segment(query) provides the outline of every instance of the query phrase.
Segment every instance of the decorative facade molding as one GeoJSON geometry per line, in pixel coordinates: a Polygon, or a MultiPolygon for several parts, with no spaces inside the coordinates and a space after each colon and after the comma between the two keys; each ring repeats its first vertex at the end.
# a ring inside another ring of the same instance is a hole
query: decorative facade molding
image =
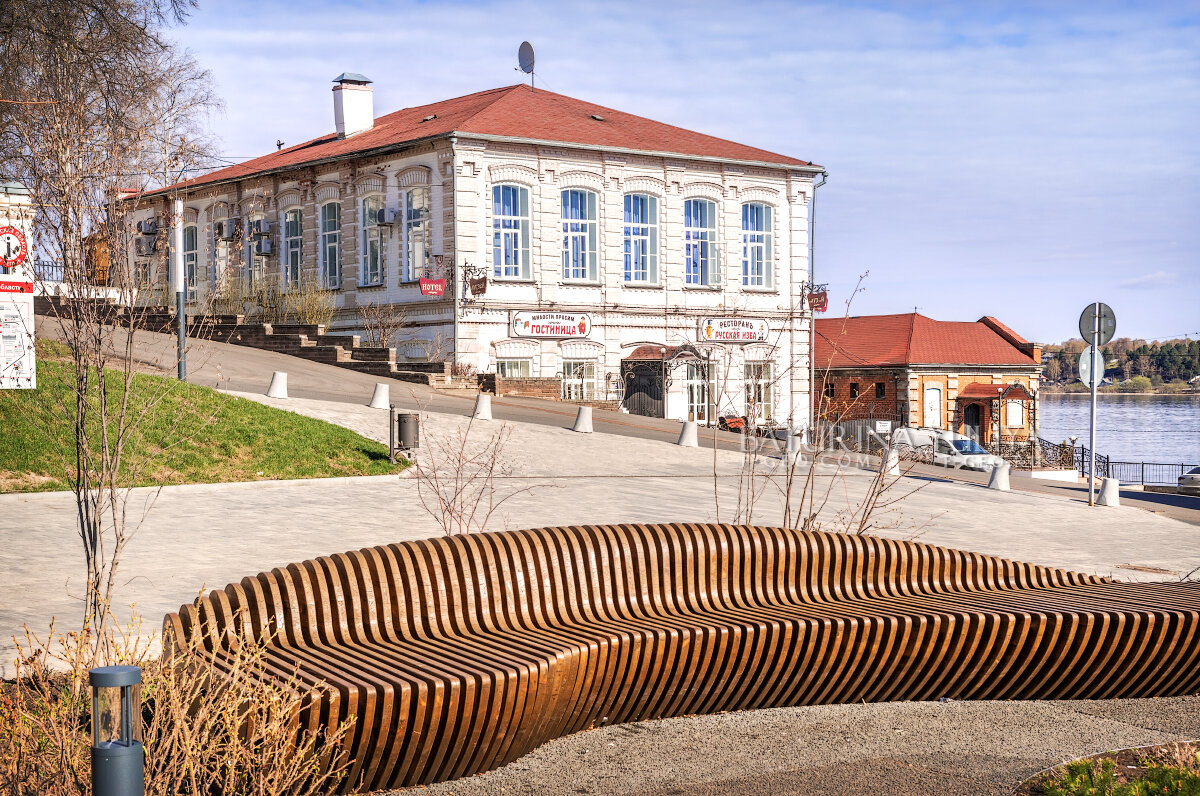
{"type": "Polygon", "coordinates": [[[314,200],[319,204],[323,204],[340,198],[341,190],[340,184],[335,182],[324,182],[316,185],[313,192],[314,200]]]}
{"type": "Polygon", "coordinates": [[[491,346],[497,357],[514,358],[533,358],[539,353],[540,345],[537,341],[507,338],[494,341],[491,346]]]}
{"type": "Polygon", "coordinates": [[[488,169],[489,182],[493,184],[504,183],[516,183],[531,187],[538,183],[538,173],[536,169],[520,164],[505,163],[491,165],[488,169]]]}
{"type": "Polygon", "coordinates": [[[695,181],[681,184],[679,188],[680,194],[684,199],[697,198],[705,198],[720,202],[726,197],[727,190],[722,186],[716,183],[704,181],[695,181]]]}
{"type": "Polygon", "coordinates": [[[563,359],[595,359],[603,357],[606,349],[604,345],[595,341],[579,340],[572,340],[559,343],[560,354],[563,359]]]}
{"type": "Polygon", "coordinates": [[[421,185],[428,185],[431,181],[432,170],[425,166],[413,166],[405,169],[397,174],[396,180],[398,185],[402,188],[421,185]]]}
{"type": "Polygon", "coordinates": [[[604,189],[604,180],[601,174],[594,172],[578,170],[574,170],[558,173],[556,181],[557,185],[564,190],[573,187],[583,187],[601,194],[604,189]]]}
{"type": "Polygon", "coordinates": [[[645,176],[634,176],[621,180],[620,187],[624,193],[644,193],[653,195],[663,198],[667,192],[667,183],[663,180],[645,176]]]}
{"type": "Polygon", "coordinates": [[[295,189],[290,189],[279,194],[276,198],[276,209],[283,211],[303,205],[303,198],[301,192],[295,189]]]}
{"type": "Polygon", "coordinates": [[[781,193],[776,189],[760,186],[743,187],[739,192],[738,197],[739,201],[743,203],[752,202],[760,202],[774,206],[778,206],[781,200],[781,193]]]}
{"type": "Polygon", "coordinates": [[[376,173],[377,174],[369,174],[358,178],[354,183],[355,193],[359,196],[364,196],[377,193],[383,193],[385,188],[385,180],[384,175],[376,173]]]}

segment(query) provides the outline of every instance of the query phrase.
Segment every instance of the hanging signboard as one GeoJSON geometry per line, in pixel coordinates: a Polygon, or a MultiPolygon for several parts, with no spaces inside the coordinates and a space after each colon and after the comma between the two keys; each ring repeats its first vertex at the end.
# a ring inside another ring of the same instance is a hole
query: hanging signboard
{"type": "Polygon", "coordinates": [[[444,295],[446,280],[442,278],[436,279],[425,278],[423,277],[418,279],[420,290],[422,295],[440,297],[444,295]]]}
{"type": "Polygon", "coordinates": [[[808,305],[813,312],[818,312],[823,313],[827,311],[828,305],[828,294],[824,291],[820,291],[807,294],[808,305]]]}
{"type": "Polygon", "coordinates": [[[768,341],[769,333],[768,325],[765,319],[724,317],[710,317],[701,319],[698,335],[700,342],[747,343],[768,341]]]}
{"type": "Polygon", "coordinates": [[[552,338],[574,338],[587,337],[591,329],[590,315],[582,313],[541,312],[517,311],[512,314],[512,329],[511,333],[513,337],[552,338]]]}
{"type": "Polygon", "coordinates": [[[468,286],[473,296],[482,296],[486,294],[488,283],[487,275],[475,278],[468,278],[468,286]]]}
{"type": "Polygon", "coordinates": [[[36,387],[35,370],[33,284],[29,282],[16,282],[0,281],[0,389],[32,389],[36,387]]]}

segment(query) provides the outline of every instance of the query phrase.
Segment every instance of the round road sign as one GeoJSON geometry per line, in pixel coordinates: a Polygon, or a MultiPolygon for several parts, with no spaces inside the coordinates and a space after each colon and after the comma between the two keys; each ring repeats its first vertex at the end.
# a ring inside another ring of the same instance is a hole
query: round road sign
{"type": "MultiPolygon", "coordinates": [[[[1086,346],[1079,356],[1078,366],[1080,381],[1089,388],[1093,386],[1093,375],[1091,371],[1091,358],[1092,346],[1086,346]]],[[[1102,376],[1105,370],[1103,356],[1102,354],[1098,353],[1097,358],[1097,369],[1102,376]]]]}
{"type": "Polygon", "coordinates": [[[13,226],[0,226],[0,267],[6,271],[17,267],[25,260],[28,254],[28,248],[25,236],[20,229],[13,226]]]}
{"type": "Polygon", "coordinates": [[[1082,337],[1087,344],[1104,345],[1111,341],[1115,333],[1115,314],[1109,306],[1103,303],[1090,304],[1085,307],[1079,319],[1079,329],[1082,337]],[[1099,312],[1099,341],[1093,339],[1093,317],[1098,305],[1099,312]]]}

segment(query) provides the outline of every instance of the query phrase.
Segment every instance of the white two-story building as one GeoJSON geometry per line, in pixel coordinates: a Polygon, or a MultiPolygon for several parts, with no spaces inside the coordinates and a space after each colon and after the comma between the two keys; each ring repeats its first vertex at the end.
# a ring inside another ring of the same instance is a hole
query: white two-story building
{"type": "MultiPolygon", "coordinates": [[[[711,422],[715,416],[747,416],[800,427],[809,424],[809,215],[819,166],[519,84],[374,117],[370,80],[345,73],[333,87],[336,132],[151,194],[136,218],[169,225],[173,198],[184,201],[182,263],[189,306],[199,313],[230,278],[294,288],[307,282],[331,293],[336,305],[333,329],[354,330],[363,304],[403,306],[406,339],[396,347],[402,360],[441,359],[515,383],[560,378],[563,399],[620,401],[632,412],[711,422]]],[[[129,258],[144,281],[166,287],[168,247],[147,242],[130,248],[129,258]]]]}

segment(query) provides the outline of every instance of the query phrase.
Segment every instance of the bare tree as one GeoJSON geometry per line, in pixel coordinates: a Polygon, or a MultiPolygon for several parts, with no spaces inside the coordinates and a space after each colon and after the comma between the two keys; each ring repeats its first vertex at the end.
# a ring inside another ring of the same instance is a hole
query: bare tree
{"type": "MultiPolygon", "coordinates": [[[[210,165],[201,130],[204,116],[215,105],[208,74],[163,36],[166,25],[183,20],[192,3],[182,0],[11,0],[0,7],[0,95],[9,99],[0,120],[0,179],[20,182],[30,190],[34,208],[33,241],[42,254],[63,266],[57,333],[71,350],[72,400],[62,406],[63,419],[74,428],[74,461],[67,472],[76,497],[78,524],[87,569],[84,622],[100,659],[110,656],[105,641],[121,554],[128,540],[127,488],[137,477],[131,442],[141,421],[162,397],[134,395],[135,297],[146,281],[122,266],[135,236],[130,215],[143,193],[210,165]]],[[[140,236],[161,241],[167,236],[161,232],[140,236]]],[[[165,265],[165,246],[159,246],[159,266],[165,265]]]]}
{"type": "Polygon", "coordinates": [[[407,309],[403,305],[381,302],[360,304],[357,311],[359,325],[363,334],[363,342],[366,346],[391,348],[401,341],[401,333],[410,326],[407,309]]]}

